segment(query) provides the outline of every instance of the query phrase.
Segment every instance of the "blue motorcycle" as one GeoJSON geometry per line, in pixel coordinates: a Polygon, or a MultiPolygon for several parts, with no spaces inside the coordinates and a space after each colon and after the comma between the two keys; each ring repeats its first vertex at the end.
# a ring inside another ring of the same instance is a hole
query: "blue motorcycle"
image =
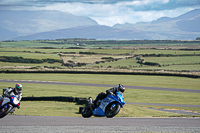
{"type": "Polygon", "coordinates": [[[125,103],[123,96],[123,94],[119,92],[117,92],[114,96],[109,94],[110,95],[106,95],[108,96],[102,100],[100,100],[98,101],[99,105],[97,108],[93,109],[91,106],[91,102],[86,105],[83,109],[82,111],[82,115],[84,118],[88,118],[92,116],[92,115],[95,116],[101,117],[106,116],[107,118],[111,118],[118,114],[120,110],[120,108],[123,108],[123,106],[125,103]]]}

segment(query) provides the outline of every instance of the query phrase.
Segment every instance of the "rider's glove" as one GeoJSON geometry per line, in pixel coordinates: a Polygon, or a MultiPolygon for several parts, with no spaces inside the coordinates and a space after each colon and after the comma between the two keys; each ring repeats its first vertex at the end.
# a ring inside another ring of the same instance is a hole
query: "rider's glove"
{"type": "Polygon", "coordinates": [[[108,90],[106,92],[107,95],[111,94],[109,95],[114,95],[114,93],[112,91],[108,90]]]}

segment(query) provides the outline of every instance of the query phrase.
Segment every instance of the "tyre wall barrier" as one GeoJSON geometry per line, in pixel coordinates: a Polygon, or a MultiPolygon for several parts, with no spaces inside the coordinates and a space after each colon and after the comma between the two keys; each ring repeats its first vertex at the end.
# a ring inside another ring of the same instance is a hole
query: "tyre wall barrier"
{"type": "Polygon", "coordinates": [[[54,101],[69,102],[74,102],[78,104],[79,105],[83,105],[87,103],[87,98],[83,98],[71,97],[55,96],[56,97],[23,97],[21,101],[54,101]]]}
{"type": "MultiPolygon", "coordinates": [[[[83,74],[109,74],[124,75],[149,75],[164,76],[174,76],[183,77],[196,78],[200,78],[200,76],[198,75],[187,74],[175,73],[177,72],[171,73],[158,73],[152,72],[152,73],[147,71],[145,72],[106,72],[90,71],[22,71],[6,70],[1,70],[0,72],[3,73],[67,73],[76,74],[74,73],[83,74]]],[[[142,68],[141,70],[143,70],[142,68]]]]}

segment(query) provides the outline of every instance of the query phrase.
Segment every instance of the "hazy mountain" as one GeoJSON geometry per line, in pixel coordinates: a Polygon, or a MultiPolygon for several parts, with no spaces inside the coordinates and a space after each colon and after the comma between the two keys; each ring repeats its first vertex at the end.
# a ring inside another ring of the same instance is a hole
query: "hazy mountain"
{"type": "Polygon", "coordinates": [[[96,26],[88,26],[69,28],[65,29],[57,30],[46,32],[38,33],[30,35],[17,37],[18,38],[12,38],[15,40],[34,40],[53,39],[72,38],[82,38],[93,39],[91,38],[100,39],[142,39],[140,38],[153,39],[151,38],[157,39],[156,37],[162,38],[161,37],[160,35],[159,35],[143,31],[142,32],[140,31],[126,30],[114,28],[106,26],[98,25],[94,25],[96,26]]]}
{"type": "MultiPolygon", "coordinates": [[[[53,30],[60,29],[75,27],[79,26],[98,25],[97,22],[87,17],[77,16],[74,15],[69,13],[65,13],[57,11],[13,11],[1,10],[0,13],[0,27],[11,32],[15,32],[18,36],[20,35],[24,35],[53,30]]],[[[9,34],[4,33],[5,35],[3,36],[8,36],[9,38],[9,34]]],[[[4,30],[0,29],[0,32],[2,33],[3,31],[4,30]]],[[[0,34],[0,38],[2,38],[2,34],[0,34]]]]}
{"type": "Polygon", "coordinates": [[[13,32],[11,31],[0,27],[0,40],[8,40],[14,37],[18,36],[19,35],[15,32],[13,32]]]}
{"type": "Polygon", "coordinates": [[[166,39],[194,39],[199,36],[200,36],[200,9],[195,9],[197,10],[194,10],[179,16],[174,18],[163,17],[151,22],[131,24],[128,23],[124,24],[119,24],[112,26],[115,28],[123,29],[136,30],[152,32],[166,37],[166,39]]]}
{"type": "Polygon", "coordinates": [[[192,32],[200,32],[200,14],[199,16],[195,16],[195,17],[189,19],[185,19],[181,20],[176,23],[179,29],[183,31],[192,32]]]}
{"type": "Polygon", "coordinates": [[[151,24],[160,23],[172,21],[179,20],[177,21],[181,20],[185,20],[194,18],[198,16],[200,16],[200,9],[195,9],[197,10],[193,10],[191,11],[186,13],[174,18],[164,17],[158,19],[151,22],[151,24]]]}
{"type": "MultiPolygon", "coordinates": [[[[29,40],[50,39],[73,38],[85,38],[89,39],[93,38],[98,39],[105,39],[109,40],[114,39],[136,39],[140,40],[147,39],[153,40],[174,39],[181,39],[185,40],[188,39],[193,40],[200,36],[200,10],[194,10],[174,18],[163,17],[151,22],[142,22],[135,24],[125,23],[127,24],[117,24],[112,27],[99,25],[93,20],[89,18],[85,17],[76,16],[68,13],[64,13],[56,11],[46,11],[28,12],[18,11],[14,15],[12,11],[7,11],[7,15],[10,13],[9,17],[4,15],[0,11],[0,18],[2,15],[2,20],[0,20],[0,31],[1,33],[5,32],[5,31],[1,32],[2,30],[13,31],[11,32],[23,35],[18,37],[12,38],[14,40],[29,40]],[[26,34],[31,33],[28,35],[24,35],[26,34]]],[[[0,39],[2,38],[0,34],[0,39]]]]}

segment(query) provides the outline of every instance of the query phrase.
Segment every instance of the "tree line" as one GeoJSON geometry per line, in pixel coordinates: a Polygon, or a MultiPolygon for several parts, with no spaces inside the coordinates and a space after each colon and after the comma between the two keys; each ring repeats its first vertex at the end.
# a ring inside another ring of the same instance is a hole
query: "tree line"
{"type": "Polygon", "coordinates": [[[62,63],[62,61],[57,59],[48,59],[50,58],[44,59],[36,59],[26,58],[14,56],[0,56],[0,61],[2,62],[6,62],[21,63],[36,63],[40,64],[45,62],[52,63],[59,62],[57,63],[62,63]]]}
{"type": "Polygon", "coordinates": [[[88,39],[81,38],[69,39],[59,39],[48,41],[50,40],[44,40],[40,42],[42,43],[59,44],[73,44],[88,45],[92,45],[97,44],[95,45],[114,44],[169,44],[173,43],[174,44],[178,43],[176,44],[185,43],[200,43],[200,38],[199,37],[195,39],[197,40],[188,40],[190,41],[186,40],[104,40],[88,39]]]}

